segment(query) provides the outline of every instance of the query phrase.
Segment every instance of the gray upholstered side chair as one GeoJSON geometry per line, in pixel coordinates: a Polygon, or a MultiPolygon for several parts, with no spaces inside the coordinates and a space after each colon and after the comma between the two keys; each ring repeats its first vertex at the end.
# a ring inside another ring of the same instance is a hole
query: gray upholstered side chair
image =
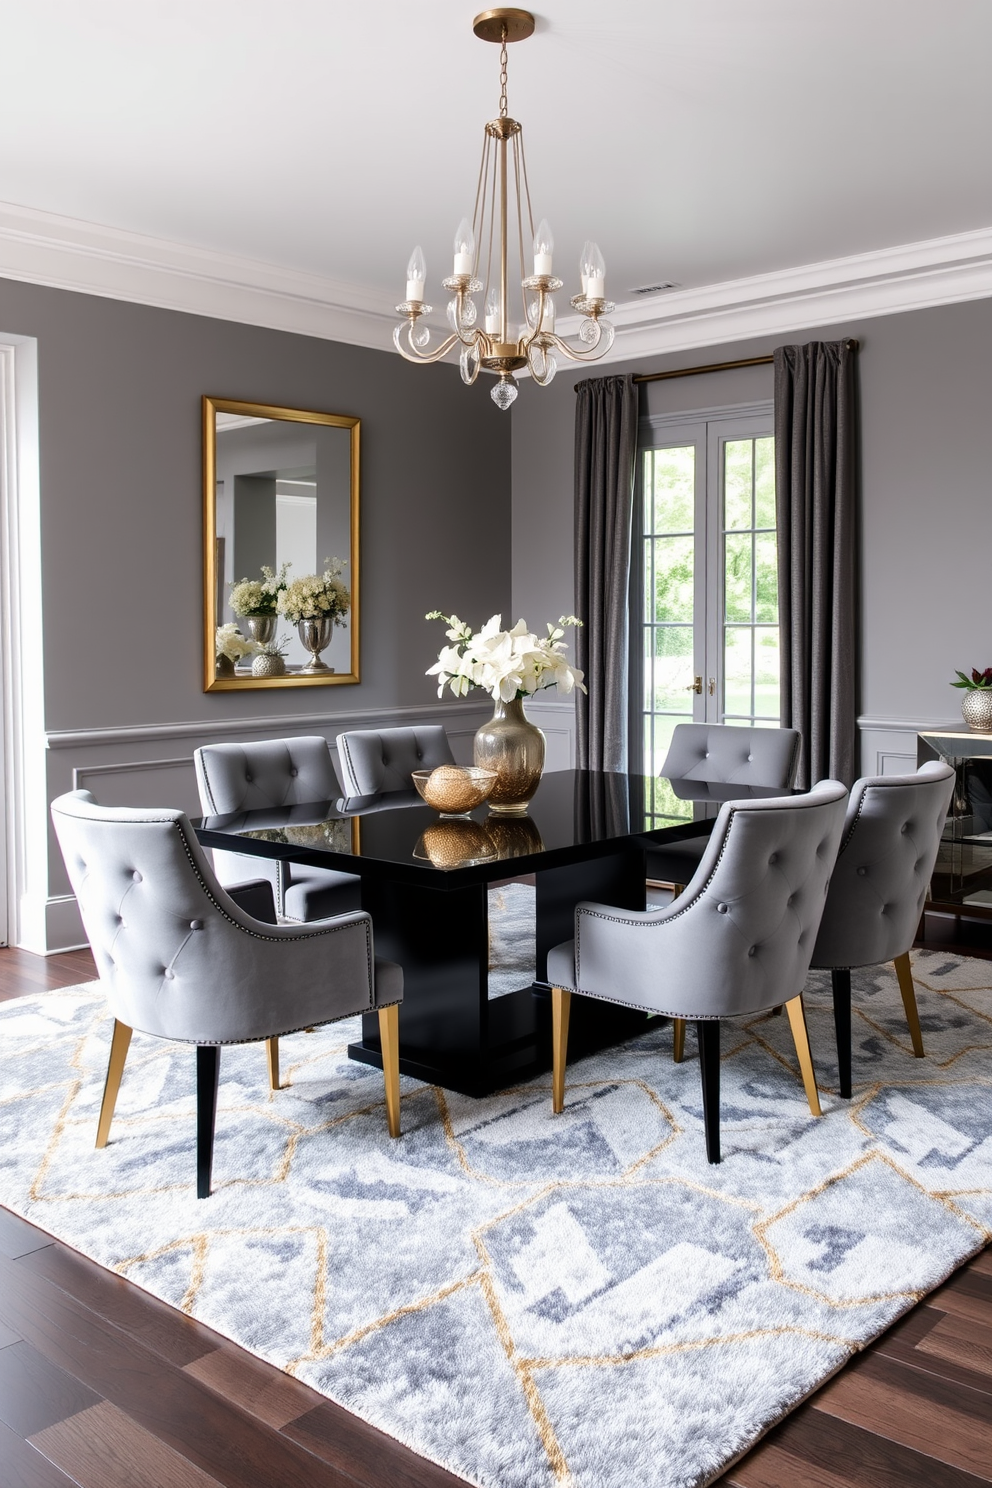
{"type": "MultiPolygon", "coordinates": [[[[692,781],[719,788],[737,786],[745,795],[749,787],[787,789],[793,784],[800,754],[800,736],[797,730],[782,728],[748,728],[725,725],[688,723],[676,725],[660,775],[680,781],[692,781]]],[[[699,837],[663,846],[648,846],[646,853],[646,870],[649,883],[671,883],[677,897],[696,871],[706,849],[707,837],[699,837]]],[[[676,1019],[673,1028],[673,1059],[681,1063],[684,1051],[685,1020],[676,1019]]]]}
{"type": "MultiPolygon", "coordinates": [[[[729,725],[687,723],[676,725],[667,755],[659,773],[668,778],[724,785],[785,789],[792,787],[799,759],[800,736],[796,730],[781,728],[748,728],[729,725]]],[[[681,887],[689,882],[702,857],[707,839],[695,838],[665,846],[649,847],[647,854],[648,879],[681,887]]]]}
{"type": "Polygon", "coordinates": [[[271,1056],[277,1036],[372,1010],[378,1011],[383,1053],[389,1135],[399,1136],[398,1007],[404,990],[401,967],[374,958],[371,918],[358,912],[303,928],[266,923],[246,914],[218,882],[183,813],[172,810],[101,808],[87,791],[75,791],[52,803],[54,824],[106,996],[115,1022],[95,1145],[106,1145],[132,1030],[197,1045],[197,1195],[209,1195],[221,1045],[267,1040],[271,1056]]]}
{"type": "Polygon", "coordinates": [[[861,778],[852,789],[839,852],[810,966],[831,971],[841,1096],[851,1096],[851,969],[894,961],[915,1055],[922,1059],[924,1050],[909,955],[919,924],[954,787],[954,769],[944,762],[930,762],[911,775],[861,778]]]}
{"type": "Polygon", "coordinates": [[[418,769],[430,769],[455,762],[443,727],[438,724],[413,727],[400,727],[381,730],[355,730],[342,732],[337,738],[339,768],[343,792],[346,797],[364,796],[412,788],[411,772],[418,769]]]}
{"type": "Polygon", "coordinates": [[[820,1114],[801,996],[842,831],[848,790],[836,781],[823,781],[804,796],[735,801],[722,806],[699,867],[677,901],[658,911],[637,912],[583,902],[575,910],[575,938],[549,952],[547,979],[552,986],[553,1042],[553,1109],[563,1110],[569,1008],[572,991],[648,1012],[697,1021],[707,1154],[710,1163],[720,1162],[719,1107],[719,1019],[751,1015],[786,1004],[811,1113],[820,1114]]]}
{"type": "MultiPolygon", "coordinates": [[[[222,743],[200,747],[193,753],[201,808],[205,815],[224,815],[241,811],[287,806],[336,799],[340,790],[327,741],[320,735],[240,743],[222,743]]],[[[279,914],[305,923],[361,908],[360,880],[357,876],[327,868],[260,859],[214,849],[212,854],[215,871],[222,884],[236,883],[248,875],[270,877],[279,914]]]]}

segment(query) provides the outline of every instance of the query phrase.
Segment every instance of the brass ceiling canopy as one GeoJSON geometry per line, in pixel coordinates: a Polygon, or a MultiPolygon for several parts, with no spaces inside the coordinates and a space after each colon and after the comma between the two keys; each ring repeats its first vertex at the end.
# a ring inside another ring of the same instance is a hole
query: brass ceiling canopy
{"type": "Polygon", "coordinates": [[[472,24],[475,36],[500,45],[500,92],[498,117],[484,125],[484,143],[472,217],[464,216],[455,234],[453,273],[441,282],[450,295],[446,314],[452,332],[436,346],[431,346],[430,305],[425,303],[426,265],[421,247],[415,248],[407,267],[405,300],[395,308],[404,318],[392,333],[396,349],[409,361],[426,365],[440,360],[457,346],[462,380],[471,386],[482,369],[498,377],[490,395],[499,408],[508,409],[518,394],[514,373],[526,368],[537,385],[548,385],[556,373],[559,355],[578,362],[597,360],[613,345],[615,329],[606,316],[616,308],[605,296],[605,264],[596,244],[586,241],[580,259],[581,292],[571,298],[571,306],[584,317],[578,328],[578,345],[556,333],[554,294],[564,283],[552,274],[553,236],[546,218],[534,228],[521,124],[509,116],[507,96],[507,45],[533,35],[536,18],[525,10],[501,7],[478,14],[472,24]],[[519,307],[511,304],[511,279],[520,292],[519,307]],[[525,240],[532,243],[532,266],[525,262],[525,240]],[[481,323],[474,295],[485,296],[481,323]],[[520,260],[511,273],[510,244],[520,260]]]}
{"type": "Polygon", "coordinates": [[[479,39],[499,44],[503,42],[510,43],[527,39],[533,34],[535,27],[535,17],[530,13],[520,9],[503,7],[485,11],[476,16],[473,22],[473,32],[479,39]]]}

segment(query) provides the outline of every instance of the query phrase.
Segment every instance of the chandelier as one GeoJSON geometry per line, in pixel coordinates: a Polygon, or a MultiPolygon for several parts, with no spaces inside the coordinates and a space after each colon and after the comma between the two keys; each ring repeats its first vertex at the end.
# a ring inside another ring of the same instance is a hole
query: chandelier
{"type": "Polygon", "coordinates": [[[605,298],[605,264],[596,244],[586,241],[580,260],[581,291],[570,303],[584,317],[578,329],[578,346],[556,334],[554,294],[564,283],[552,275],[553,236],[545,218],[534,229],[521,124],[507,115],[507,45],[531,36],[535,18],[523,9],[501,8],[483,12],[472,22],[475,36],[500,45],[500,116],[486,124],[472,220],[462,219],[455,235],[453,273],[442,284],[451,295],[446,311],[451,334],[432,348],[431,331],[424,319],[433,309],[424,300],[426,265],[421,247],[415,247],[407,268],[406,299],[395,308],[405,319],[392,333],[396,349],[409,361],[425,364],[438,362],[457,346],[462,380],[472,386],[481,367],[499,377],[490,395],[500,409],[508,409],[518,395],[514,373],[527,368],[534,381],[545,387],[555,377],[559,355],[580,363],[602,357],[613,345],[614,326],[604,317],[616,307],[605,298]],[[520,286],[520,311],[511,308],[511,277],[520,286]],[[533,245],[532,273],[528,273],[524,250],[525,236],[533,245]],[[478,311],[473,295],[484,294],[483,326],[477,325],[478,311]],[[519,271],[510,269],[510,256],[519,254],[519,271]]]}

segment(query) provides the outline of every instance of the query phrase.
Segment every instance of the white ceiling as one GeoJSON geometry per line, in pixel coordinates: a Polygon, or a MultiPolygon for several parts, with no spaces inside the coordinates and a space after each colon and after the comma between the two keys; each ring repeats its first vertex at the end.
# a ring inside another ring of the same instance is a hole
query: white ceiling
{"type": "MultiPolygon", "coordinates": [[[[536,36],[510,49],[510,112],[524,123],[535,216],[547,215],[556,233],[556,268],[574,293],[581,241],[597,238],[607,259],[609,292],[622,301],[632,287],[665,278],[691,288],[992,225],[990,169],[992,3],[974,0],[540,0],[536,36]]],[[[0,0],[0,201],[263,261],[340,281],[387,312],[403,294],[405,261],[415,241],[424,244],[435,305],[456,221],[472,206],[484,122],[498,111],[498,52],[471,35],[472,0],[364,0],[0,0]]]]}

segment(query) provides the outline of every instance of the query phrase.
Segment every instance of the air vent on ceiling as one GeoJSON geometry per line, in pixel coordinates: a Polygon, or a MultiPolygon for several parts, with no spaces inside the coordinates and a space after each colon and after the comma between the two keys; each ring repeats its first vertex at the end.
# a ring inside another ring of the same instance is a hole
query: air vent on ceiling
{"type": "Polygon", "coordinates": [[[633,295],[642,296],[674,289],[679,287],[678,283],[671,281],[666,281],[632,288],[627,292],[633,295]]]}

